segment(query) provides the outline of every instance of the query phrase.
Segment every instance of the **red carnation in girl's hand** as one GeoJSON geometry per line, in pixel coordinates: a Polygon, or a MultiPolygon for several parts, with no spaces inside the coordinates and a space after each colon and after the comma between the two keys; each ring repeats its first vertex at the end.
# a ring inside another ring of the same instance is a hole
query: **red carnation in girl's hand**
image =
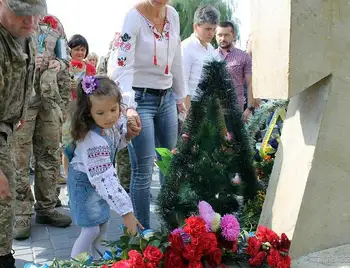
{"type": "Polygon", "coordinates": [[[143,253],[144,257],[144,258],[153,263],[157,265],[159,264],[163,257],[163,253],[156,247],[151,245],[148,245],[144,251],[143,253]]]}
{"type": "Polygon", "coordinates": [[[46,24],[47,24],[53,29],[57,29],[58,25],[58,21],[52,16],[45,16],[43,20],[41,21],[46,24]]]}

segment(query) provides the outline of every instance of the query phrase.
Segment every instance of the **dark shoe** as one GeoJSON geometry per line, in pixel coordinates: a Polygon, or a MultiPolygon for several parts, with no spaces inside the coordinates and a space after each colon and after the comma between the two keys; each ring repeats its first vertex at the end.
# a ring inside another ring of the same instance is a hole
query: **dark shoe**
{"type": "Polygon", "coordinates": [[[57,199],[57,201],[55,207],[57,208],[62,206],[62,203],[60,199],[57,199]]]}
{"type": "Polygon", "coordinates": [[[16,268],[15,265],[15,260],[12,253],[9,254],[4,256],[0,256],[0,268],[16,268]]]}
{"type": "Polygon", "coordinates": [[[31,235],[31,217],[29,216],[16,216],[15,218],[15,222],[13,228],[13,238],[16,240],[23,240],[28,239],[31,235]]]}
{"type": "Polygon", "coordinates": [[[56,210],[46,214],[38,214],[37,212],[36,219],[36,223],[41,224],[47,224],[56,227],[64,228],[69,226],[72,222],[71,218],[61,213],[56,210]]]}

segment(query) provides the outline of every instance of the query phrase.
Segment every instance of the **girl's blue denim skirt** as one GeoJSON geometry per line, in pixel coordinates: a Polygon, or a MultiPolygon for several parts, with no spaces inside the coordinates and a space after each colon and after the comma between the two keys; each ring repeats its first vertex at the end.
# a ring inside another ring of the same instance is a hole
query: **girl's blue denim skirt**
{"type": "Polygon", "coordinates": [[[70,164],[69,168],[68,177],[67,181],[68,185],[69,203],[73,219],[76,225],[80,227],[88,227],[97,226],[106,223],[110,218],[110,208],[108,204],[105,200],[101,198],[91,184],[86,173],[75,170],[70,164]]]}

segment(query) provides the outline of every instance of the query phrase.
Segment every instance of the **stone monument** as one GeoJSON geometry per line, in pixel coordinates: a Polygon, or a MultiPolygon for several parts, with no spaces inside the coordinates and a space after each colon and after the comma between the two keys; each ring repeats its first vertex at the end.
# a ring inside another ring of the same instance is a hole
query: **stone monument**
{"type": "Polygon", "coordinates": [[[343,0],[252,0],[253,74],[254,97],[273,99],[290,99],[281,139],[260,221],[260,224],[270,227],[279,234],[285,232],[292,241],[290,253],[295,267],[341,267],[334,264],[350,265],[350,225],[350,144],[348,140],[350,129],[350,122],[347,117],[350,113],[350,2],[343,0]]]}

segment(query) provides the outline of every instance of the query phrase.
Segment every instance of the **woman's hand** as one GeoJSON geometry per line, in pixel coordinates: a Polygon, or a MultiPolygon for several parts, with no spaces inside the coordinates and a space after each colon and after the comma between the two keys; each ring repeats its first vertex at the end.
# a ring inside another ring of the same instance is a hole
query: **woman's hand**
{"type": "Polygon", "coordinates": [[[178,113],[187,113],[187,110],[185,105],[182,101],[181,103],[177,103],[177,107],[178,113]]]}
{"type": "Polygon", "coordinates": [[[127,214],[123,216],[122,215],[124,225],[127,229],[128,233],[132,235],[136,235],[137,231],[137,227],[141,228],[139,229],[144,229],[144,228],[141,224],[136,218],[132,212],[131,212],[127,214]]]}
{"type": "Polygon", "coordinates": [[[129,117],[127,120],[127,134],[129,138],[130,139],[131,139],[138,135],[142,128],[138,127],[137,121],[135,117],[129,117]]]}
{"type": "Polygon", "coordinates": [[[126,112],[127,119],[128,123],[128,135],[131,137],[133,137],[138,136],[141,130],[141,120],[138,114],[135,109],[131,108],[128,108],[126,112]]]}

